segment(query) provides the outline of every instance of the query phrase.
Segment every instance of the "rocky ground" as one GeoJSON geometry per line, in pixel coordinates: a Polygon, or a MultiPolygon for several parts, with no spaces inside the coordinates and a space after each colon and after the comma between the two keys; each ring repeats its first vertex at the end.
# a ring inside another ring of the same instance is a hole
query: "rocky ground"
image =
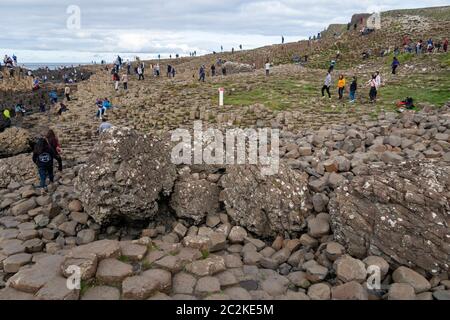
{"type": "MultiPolygon", "coordinates": [[[[0,299],[141,299],[324,300],[333,299],[450,300],[449,262],[450,252],[450,104],[444,81],[433,85],[434,91],[419,102],[420,111],[394,112],[393,103],[405,97],[389,93],[390,88],[419,90],[429,77],[447,79],[449,70],[443,55],[411,59],[398,76],[389,76],[386,61],[372,60],[338,70],[348,75],[356,74],[364,80],[372,70],[381,69],[385,85],[375,107],[362,96],[356,105],[320,98],[318,94],[323,78],[323,69],[293,65],[277,65],[268,79],[260,69],[212,79],[201,85],[192,76],[205,57],[180,59],[177,63],[178,76],[174,79],[146,77],[145,81],[131,79],[128,92],[115,92],[108,72],[97,67],[89,80],[79,84],[67,112],[59,117],[54,114],[33,114],[15,123],[20,129],[12,128],[0,133],[0,186],[0,299]],[[195,120],[203,120],[205,127],[223,128],[280,128],[280,170],[275,176],[262,176],[259,166],[175,165],[170,160],[170,129],[191,128],[195,120]],[[64,168],[46,194],[34,188],[37,178],[28,143],[31,138],[44,132],[49,126],[56,131],[63,147],[64,168]],[[96,134],[95,99],[111,97],[115,108],[107,114],[115,127],[100,137],[96,134]],[[74,266],[81,268],[81,289],[69,290],[66,284],[74,266]],[[227,91],[224,109],[217,108],[217,88],[223,86],[227,91]],[[369,287],[374,277],[381,282],[378,288],[369,287]]],[[[236,61],[249,63],[245,55],[236,61]]]]}

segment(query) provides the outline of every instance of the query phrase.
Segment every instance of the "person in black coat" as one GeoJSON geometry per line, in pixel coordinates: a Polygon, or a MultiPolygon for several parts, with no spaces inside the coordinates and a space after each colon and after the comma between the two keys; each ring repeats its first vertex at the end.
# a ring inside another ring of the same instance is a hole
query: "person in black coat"
{"type": "Polygon", "coordinates": [[[33,152],[32,159],[38,168],[38,172],[40,180],[40,184],[39,187],[43,189],[47,189],[46,179],[49,178],[50,183],[54,183],[53,162],[57,157],[56,152],[44,138],[39,138],[35,143],[33,152]]]}

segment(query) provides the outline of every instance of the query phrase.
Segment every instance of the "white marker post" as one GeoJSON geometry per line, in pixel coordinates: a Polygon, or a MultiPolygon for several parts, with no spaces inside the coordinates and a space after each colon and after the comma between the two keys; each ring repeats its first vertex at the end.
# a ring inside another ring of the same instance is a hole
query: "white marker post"
{"type": "Polygon", "coordinates": [[[224,88],[219,88],[219,105],[221,108],[224,104],[224,88]]]}

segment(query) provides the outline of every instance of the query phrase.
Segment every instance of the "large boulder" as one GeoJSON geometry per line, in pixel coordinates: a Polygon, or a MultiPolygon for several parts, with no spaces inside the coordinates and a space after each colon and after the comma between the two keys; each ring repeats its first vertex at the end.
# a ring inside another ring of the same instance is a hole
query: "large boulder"
{"type": "Polygon", "coordinates": [[[173,194],[172,193],[170,204],[179,218],[187,218],[191,220],[196,224],[202,223],[207,215],[216,213],[219,208],[219,188],[216,184],[203,179],[198,179],[196,180],[191,178],[179,181],[176,182],[173,194]]]}
{"type": "Polygon", "coordinates": [[[240,63],[228,61],[224,63],[223,66],[224,67],[226,68],[227,74],[232,74],[239,73],[250,72],[254,71],[254,69],[252,65],[240,63]]]}
{"type": "Polygon", "coordinates": [[[259,166],[251,165],[241,166],[237,165],[228,167],[226,173],[221,180],[223,190],[221,194],[221,198],[231,219],[248,230],[262,237],[270,237],[298,232],[306,226],[305,217],[309,214],[312,207],[309,194],[307,175],[291,169],[284,164],[280,163],[279,172],[275,175],[266,176],[262,174],[259,166]]]}
{"type": "Polygon", "coordinates": [[[19,183],[37,176],[37,169],[35,165],[32,160],[32,154],[21,154],[16,156],[2,159],[0,159],[0,188],[5,188],[12,182],[19,182],[19,183]]]}
{"type": "Polygon", "coordinates": [[[450,253],[449,213],[450,209],[450,166],[418,162],[410,162],[399,166],[377,167],[369,167],[368,172],[363,175],[355,177],[351,182],[347,182],[336,190],[336,197],[332,198],[329,204],[332,227],[336,240],[346,246],[347,252],[353,256],[362,258],[368,255],[381,255],[393,266],[405,265],[431,273],[437,273],[449,270],[448,258],[450,253]]]}
{"type": "Polygon", "coordinates": [[[115,127],[102,134],[100,139],[93,149],[88,161],[80,170],[75,185],[76,190],[80,193],[80,199],[86,212],[98,223],[102,225],[123,220],[129,221],[144,220],[154,217],[158,211],[158,201],[164,196],[168,196],[172,190],[176,176],[176,167],[171,161],[171,143],[168,137],[161,138],[140,134],[131,129],[115,127]]]}
{"type": "Polygon", "coordinates": [[[9,157],[24,153],[31,151],[30,143],[31,139],[28,131],[24,129],[15,127],[11,127],[0,133],[0,158],[9,157]]]}

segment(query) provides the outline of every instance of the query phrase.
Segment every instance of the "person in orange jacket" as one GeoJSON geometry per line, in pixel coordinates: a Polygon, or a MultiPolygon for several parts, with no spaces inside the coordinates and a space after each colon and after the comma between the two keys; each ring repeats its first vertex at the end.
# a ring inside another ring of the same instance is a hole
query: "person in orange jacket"
{"type": "Polygon", "coordinates": [[[345,89],[346,81],[343,74],[339,76],[338,84],[338,88],[339,100],[342,100],[343,98],[344,91],[345,89]]]}

